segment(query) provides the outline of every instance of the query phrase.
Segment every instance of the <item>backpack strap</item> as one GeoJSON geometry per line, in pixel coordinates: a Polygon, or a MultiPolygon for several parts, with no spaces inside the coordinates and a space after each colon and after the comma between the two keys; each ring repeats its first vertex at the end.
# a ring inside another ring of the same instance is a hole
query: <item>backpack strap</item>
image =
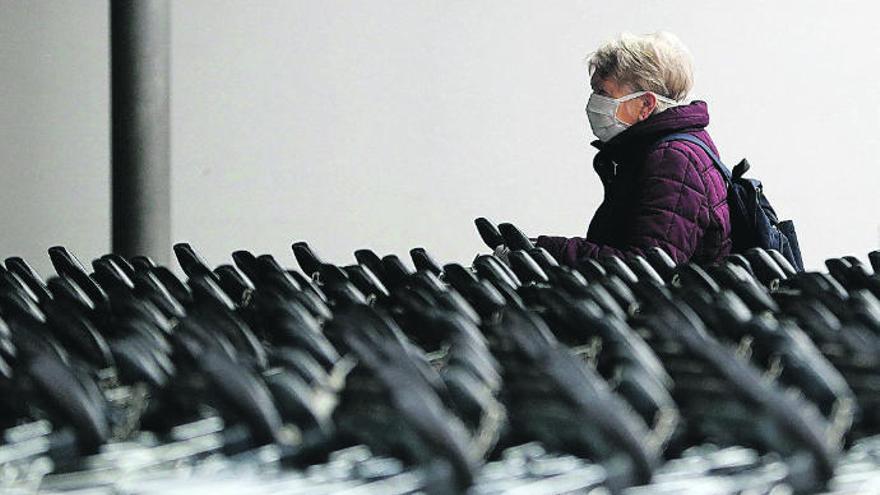
{"type": "Polygon", "coordinates": [[[697,145],[705,151],[712,160],[716,167],[721,173],[726,183],[730,186],[732,181],[732,173],[711,148],[703,141],[692,134],[684,133],[673,133],[662,138],[655,143],[656,144],[671,141],[687,141],[697,145]]]}

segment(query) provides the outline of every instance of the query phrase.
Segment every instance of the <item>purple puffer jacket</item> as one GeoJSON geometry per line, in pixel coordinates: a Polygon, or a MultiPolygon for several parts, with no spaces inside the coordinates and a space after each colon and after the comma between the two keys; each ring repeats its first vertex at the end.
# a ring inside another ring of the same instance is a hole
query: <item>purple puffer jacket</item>
{"type": "Polygon", "coordinates": [[[690,104],[671,108],[633,125],[604,144],[598,141],[592,143],[600,150],[594,160],[594,168],[600,177],[605,189],[604,199],[592,219],[586,238],[570,238],[551,236],[539,236],[537,245],[546,249],[561,263],[575,265],[582,258],[597,258],[607,255],[643,254],[649,248],[657,246],[668,252],[677,264],[691,261],[707,263],[719,260],[731,252],[731,231],[725,181],[708,156],[698,145],[684,141],[672,141],[656,144],[661,137],[678,132],[690,133],[705,142],[717,154],[715,146],[705,129],[709,122],[707,107],[704,101],[695,101],[690,104]]]}

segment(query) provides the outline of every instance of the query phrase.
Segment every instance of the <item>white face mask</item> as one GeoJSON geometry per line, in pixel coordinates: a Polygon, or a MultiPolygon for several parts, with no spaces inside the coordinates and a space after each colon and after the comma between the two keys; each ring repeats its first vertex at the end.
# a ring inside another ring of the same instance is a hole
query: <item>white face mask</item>
{"type": "MultiPolygon", "coordinates": [[[[616,99],[594,93],[591,94],[586,107],[586,112],[593,132],[596,137],[603,142],[606,142],[629,127],[631,125],[623,122],[617,117],[617,111],[620,104],[648,93],[648,91],[639,91],[621,97],[616,99]]],[[[656,99],[665,103],[674,105],[676,102],[670,99],[655,94],[656,99]]]]}

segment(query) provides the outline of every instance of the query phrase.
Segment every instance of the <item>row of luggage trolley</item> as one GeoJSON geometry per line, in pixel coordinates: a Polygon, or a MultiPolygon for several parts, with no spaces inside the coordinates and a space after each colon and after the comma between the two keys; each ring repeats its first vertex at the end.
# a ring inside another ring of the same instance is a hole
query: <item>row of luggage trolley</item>
{"type": "Polygon", "coordinates": [[[698,494],[880,493],[880,361],[880,251],[868,254],[869,265],[852,256],[828,259],[824,271],[797,273],[778,252],[754,249],[709,266],[677,265],[659,248],[633,256],[583,260],[577,267],[561,266],[512,224],[496,225],[481,217],[476,226],[489,247],[508,246],[509,256],[478,255],[469,266],[439,263],[423,248],[410,250],[410,261],[361,248],[348,264],[323,259],[304,241],[291,246],[298,270],[271,256],[236,250],[224,264],[210,265],[188,243],[173,246],[180,272],[143,257],[101,256],[87,267],[60,245],[47,250],[56,273],[44,278],[19,256],[5,259],[0,278],[0,493],[140,493],[553,494],[561,493],[698,494]]]}

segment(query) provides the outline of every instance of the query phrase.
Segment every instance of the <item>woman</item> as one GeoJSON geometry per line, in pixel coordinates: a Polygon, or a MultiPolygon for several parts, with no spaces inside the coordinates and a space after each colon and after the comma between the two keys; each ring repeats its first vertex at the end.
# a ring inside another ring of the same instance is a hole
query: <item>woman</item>
{"type": "Polygon", "coordinates": [[[698,144],[680,139],[658,143],[663,137],[675,133],[691,134],[704,142],[717,154],[717,150],[705,129],[709,122],[706,102],[683,103],[693,85],[692,65],[689,53],[676,37],[666,32],[640,36],[625,34],[601,46],[588,60],[593,92],[586,108],[591,127],[598,140],[591,143],[600,150],[594,159],[594,168],[605,186],[604,200],[592,218],[586,238],[539,236],[537,245],[546,249],[560,262],[575,266],[580,259],[641,254],[655,246],[664,249],[677,264],[689,261],[704,263],[716,261],[731,253],[731,233],[725,181],[710,157],[698,144]]]}

